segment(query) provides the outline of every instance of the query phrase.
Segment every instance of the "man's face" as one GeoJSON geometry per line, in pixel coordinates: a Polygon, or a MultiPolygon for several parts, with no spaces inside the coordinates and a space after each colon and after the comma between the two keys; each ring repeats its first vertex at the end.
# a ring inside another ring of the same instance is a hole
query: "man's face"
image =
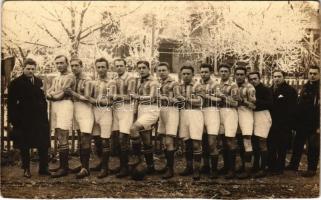
{"type": "Polygon", "coordinates": [[[61,58],[57,58],[55,61],[55,64],[59,72],[62,73],[66,72],[67,70],[68,65],[66,59],[63,57],[59,57],[61,58]]]}
{"type": "Polygon", "coordinates": [[[101,77],[105,77],[107,74],[108,66],[107,68],[107,63],[105,62],[97,62],[96,65],[96,70],[100,78],[101,77]]]}
{"type": "Polygon", "coordinates": [[[192,81],[193,75],[192,70],[188,69],[183,69],[181,72],[181,77],[185,84],[186,83],[190,83],[192,81]]]}
{"type": "Polygon", "coordinates": [[[157,72],[160,78],[163,80],[167,79],[169,75],[169,71],[167,67],[167,66],[162,65],[157,67],[157,72]]]}
{"type": "Polygon", "coordinates": [[[211,73],[210,72],[209,68],[201,68],[200,71],[201,77],[203,80],[204,81],[208,81],[210,78],[211,73]]]}
{"type": "Polygon", "coordinates": [[[117,74],[120,76],[125,73],[126,69],[125,63],[122,61],[115,61],[115,63],[114,63],[117,74]]]}
{"type": "Polygon", "coordinates": [[[235,78],[237,83],[240,84],[244,83],[246,78],[246,74],[244,70],[236,70],[235,73],[235,78]]]}
{"type": "Polygon", "coordinates": [[[228,80],[230,76],[230,72],[228,68],[224,67],[221,67],[219,70],[219,74],[221,78],[223,81],[227,81],[228,80]]]}
{"type": "Polygon", "coordinates": [[[144,78],[148,76],[149,76],[150,72],[149,73],[149,69],[144,63],[140,63],[140,65],[139,63],[137,67],[138,71],[138,72],[142,78],[144,78]]]}
{"type": "Polygon", "coordinates": [[[320,74],[318,69],[309,69],[308,76],[309,81],[318,81],[320,78],[320,74]]]}
{"type": "Polygon", "coordinates": [[[23,71],[24,75],[31,78],[34,74],[36,67],[35,65],[31,65],[27,64],[24,68],[23,71]]]}
{"type": "Polygon", "coordinates": [[[282,73],[280,72],[274,72],[273,75],[273,83],[277,85],[279,85],[283,83],[284,82],[284,78],[282,73]]]}
{"type": "Polygon", "coordinates": [[[70,62],[71,69],[73,73],[75,76],[79,75],[82,71],[82,67],[79,62],[80,61],[75,60],[70,62]]]}
{"type": "Polygon", "coordinates": [[[259,86],[260,80],[257,74],[250,74],[249,77],[249,81],[252,85],[256,87],[258,84],[259,86]]]}

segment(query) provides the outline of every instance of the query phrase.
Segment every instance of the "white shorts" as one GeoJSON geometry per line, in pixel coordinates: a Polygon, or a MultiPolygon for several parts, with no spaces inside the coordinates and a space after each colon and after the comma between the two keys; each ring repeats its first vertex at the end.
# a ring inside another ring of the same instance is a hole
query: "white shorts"
{"type": "Polygon", "coordinates": [[[114,109],[113,114],[113,132],[114,130],[118,130],[122,133],[129,134],[130,132],[130,127],[132,126],[134,118],[134,114],[133,105],[129,104],[122,104],[121,106],[114,109]]]}
{"type": "Polygon", "coordinates": [[[179,137],[184,139],[185,140],[189,139],[198,140],[202,140],[202,136],[204,127],[204,123],[203,114],[201,110],[180,110],[180,116],[179,133],[179,137]]]}
{"type": "Polygon", "coordinates": [[[112,129],[112,109],[108,108],[103,108],[95,107],[93,108],[94,114],[95,122],[93,130],[93,135],[100,135],[101,138],[105,138],[106,139],[110,138],[112,129]]]}
{"type": "Polygon", "coordinates": [[[240,106],[239,108],[238,106],[238,115],[239,123],[242,134],[243,135],[251,136],[253,133],[254,120],[253,111],[250,109],[244,106],[240,106]]]}
{"type": "Polygon", "coordinates": [[[219,132],[220,134],[224,133],[226,137],[235,137],[238,125],[238,114],[236,109],[234,108],[220,108],[220,128],[219,132]]]}
{"type": "Polygon", "coordinates": [[[94,122],[94,116],[92,108],[92,105],[81,102],[74,102],[74,116],[79,128],[82,133],[90,133],[91,135],[92,131],[94,122]]]}
{"type": "Polygon", "coordinates": [[[138,124],[143,126],[145,130],[150,130],[152,125],[156,123],[159,117],[160,111],[159,112],[159,107],[156,105],[139,105],[138,110],[138,114],[137,121],[134,123],[138,123],[138,124]]]}
{"type": "Polygon", "coordinates": [[[264,138],[267,138],[269,133],[270,128],[272,124],[272,121],[270,113],[268,110],[265,110],[261,111],[255,111],[254,114],[254,135],[264,138]]]}
{"type": "Polygon", "coordinates": [[[73,119],[73,114],[74,106],[72,101],[70,100],[63,100],[59,101],[56,101],[52,102],[52,109],[51,113],[52,119],[52,128],[58,128],[64,130],[70,130],[72,129],[73,119]]]}
{"type": "Polygon", "coordinates": [[[179,112],[177,108],[175,107],[162,107],[160,110],[160,116],[158,126],[158,131],[160,134],[164,134],[174,136],[178,135],[177,134],[177,133],[179,122],[179,112]]]}
{"type": "Polygon", "coordinates": [[[215,107],[205,107],[207,108],[203,108],[202,113],[203,111],[204,120],[204,124],[207,131],[207,134],[212,135],[218,135],[220,126],[220,117],[219,108],[215,107]]]}

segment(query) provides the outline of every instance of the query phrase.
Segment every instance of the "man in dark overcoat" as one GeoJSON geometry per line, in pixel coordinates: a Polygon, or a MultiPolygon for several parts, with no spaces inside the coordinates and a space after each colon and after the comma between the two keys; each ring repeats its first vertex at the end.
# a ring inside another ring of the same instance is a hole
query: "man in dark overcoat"
{"type": "Polygon", "coordinates": [[[297,111],[296,123],[296,134],[294,138],[293,151],[290,163],[286,169],[296,171],[298,170],[302,154],[304,149],[304,145],[307,144],[307,153],[308,167],[307,171],[303,172],[301,176],[307,177],[311,177],[316,175],[317,167],[319,162],[320,150],[320,70],[318,66],[310,66],[308,73],[308,77],[309,81],[304,85],[300,93],[297,111]]]}
{"type": "Polygon", "coordinates": [[[297,92],[295,89],[285,82],[284,77],[285,76],[284,72],[280,70],[273,71],[273,84],[270,89],[271,89],[273,96],[273,103],[271,111],[272,122],[272,126],[269,133],[268,138],[268,163],[269,171],[276,175],[283,174],[284,169],[285,165],[286,154],[288,147],[290,136],[291,130],[294,129],[294,120],[295,112],[297,104],[297,92]]]}
{"type": "Polygon", "coordinates": [[[23,74],[10,83],[8,91],[8,113],[9,121],[13,127],[11,137],[14,143],[14,147],[20,149],[22,164],[24,171],[23,177],[31,178],[30,169],[30,148],[37,148],[40,160],[39,163],[39,175],[49,175],[48,168],[48,149],[50,145],[50,134],[46,100],[43,89],[42,91],[43,84],[42,80],[34,75],[35,70],[37,65],[35,61],[27,57],[23,64],[23,74]]]}

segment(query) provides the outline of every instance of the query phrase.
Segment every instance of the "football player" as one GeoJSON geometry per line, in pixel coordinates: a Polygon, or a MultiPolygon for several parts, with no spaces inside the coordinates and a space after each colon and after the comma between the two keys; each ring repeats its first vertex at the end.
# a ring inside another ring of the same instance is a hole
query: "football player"
{"type": "Polygon", "coordinates": [[[116,93],[116,82],[111,79],[107,79],[108,61],[104,58],[98,58],[95,62],[96,69],[98,76],[96,80],[90,82],[89,87],[89,94],[88,98],[90,103],[94,105],[93,110],[95,122],[93,130],[93,134],[101,136],[102,142],[102,147],[101,168],[101,173],[96,177],[100,178],[108,177],[108,170],[110,151],[110,138],[112,130],[112,119],[113,121],[112,113],[112,109],[111,107],[113,102],[113,98],[116,93]]]}
{"type": "Polygon", "coordinates": [[[174,105],[177,100],[174,96],[177,96],[179,91],[179,84],[174,79],[169,76],[169,65],[165,62],[160,62],[157,67],[157,72],[160,79],[160,94],[158,95],[160,110],[160,116],[158,126],[158,131],[160,135],[165,135],[165,146],[164,150],[166,161],[166,165],[165,170],[160,170],[165,172],[162,178],[164,179],[168,179],[174,176],[174,149],[175,151],[174,142],[174,138],[176,137],[178,128],[179,120],[179,112],[178,108],[174,105]]]}
{"type": "Polygon", "coordinates": [[[115,79],[117,87],[117,94],[114,98],[114,111],[113,122],[115,127],[119,130],[120,150],[120,172],[115,177],[120,178],[128,176],[128,161],[129,141],[130,127],[132,126],[134,118],[134,105],[130,98],[130,94],[134,94],[136,85],[136,78],[130,75],[126,70],[126,61],[123,59],[114,59],[114,66],[118,75],[119,76],[115,79]]]}
{"type": "Polygon", "coordinates": [[[254,113],[254,134],[252,138],[254,161],[254,165],[253,167],[256,172],[254,175],[255,178],[263,177],[266,176],[267,156],[267,139],[272,123],[270,112],[271,107],[273,103],[273,97],[271,92],[268,87],[267,87],[260,82],[260,72],[250,72],[248,76],[249,82],[255,87],[256,93],[255,91],[256,99],[254,113]]]}
{"type": "Polygon", "coordinates": [[[137,67],[140,77],[138,80],[137,85],[136,94],[132,94],[130,95],[132,99],[138,102],[137,120],[133,123],[130,129],[130,135],[132,142],[132,147],[134,156],[136,159],[131,163],[134,165],[140,163],[141,147],[141,139],[142,141],[144,150],[144,154],[147,166],[147,174],[151,174],[155,172],[154,162],[153,157],[153,149],[151,137],[152,135],[152,127],[157,121],[159,117],[159,109],[157,103],[157,89],[159,85],[158,81],[150,75],[150,65],[148,61],[137,61],[137,67]]]}
{"type": "Polygon", "coordinates": [[[239,96],[238,91],[238,87],[235,82],[230,79],[231,69],[230,65],[226,64],[219,64],[219,72],[221,79],[219,86],[219,88],[216,92],[216,96],[222,99],[222,103],[220,107],[220,125],[219,136],[223,145],[223,150],[224,166],[222,171],[227,171],[225,178],[227,179],[231,179],[235,177],[235,169],[236,147],[236,142],[235,138],[238,125],[238,116],[237,109],[239,96]]]}
{"type": "Polygon", "coordinates": [[[201,64],[200,68],[201,78],[201,84],[205,93],[204,98],[203,109],[202,109],[204,117],[204,122],[206,130],[208,146],[209,148],[209,159],[211,164],[210,167],[210,178],[217,178],[218,174],[217,173],[218,155],[219,153],[217,147],[217,137],[219,132],[220,124],[220,120],[219,105],[222,99],[216,96],[216,91],[218,90],[219,84],[217,84],[210,78],[211,72],[211,65],[207,64],[201,64]]]}
{"type": "Polygon", "coordinates": [[[180,74],[183,81],[179,88],[179,94],[175,97],[184,104],[180,108],[180,112],[179,137],[183,139],[185,144],[186,168],[180,174],[181,176],[185,176],[193,174],[193,180],[200,180],[200,169],[202,154],[202,147],[201,143],[204,125],[203,113],[202,113],[201,109],[203,101],[202,96],[202,86],[193,80],[194,72],[194,68],[189,65],[183,65],[180,70],[180,74]]]}
{"type": "Polygon", "coordinates": [[[244,170],[237,178],[241,179],[249,178],[250,174],[250,170],[252,158],[252,146],[251,137],[253,133],[254,120],[253,111],[255,108],[255,103],[256,99],[255,94],[255,87],[246,81],[247,68],[239,66],[235,68],[235,77],[237,84],[239,88],[239,93],[240,97],[238,105],[238,118],[240,128],[242,133],[242,137],[244,148],[243,147],[240,149],[244,149],[243,155],[244,163],[244,170]]]}
{"type": "Polygon", "coordinates": [[[74,117],[79,127],[81,133],[80,138],[80,156],[81,168],[80,172],[76,176],[76,178],[83,178],[89,175],[89,161],[91,150],[91,137],[94,121],[94,117],[92,109],[92,105],[89,102],[86,96],[89,96],[89,89],[88,85],[90,78],[86,76],[82,73],[83,65],[82,61],[77,58],[72,58],[70,61],[71,70],[76,78],[75,88],[69,88],[65,89],[65,93],[67,93],[73,96],[74,106],[74,117]]]}
{"type": "Polygon", "coordinates": [[[54,61],[57,68],[60,74],[54,78],[51,86],[47,92],[47,99],[52,101],[52,114],[55,130],[55,135],[58,140],[58,147],[60,164],[59,168],[56,172],[52,173],[51,177],[56,178],[68,175],[68,171],[69,167],[68,163],[69,151],[69,143],[68,145],[69,132],[72,127],[73,115],[73,111],[74,107],[71,98],[71,96],[65,93],[63,89],[74,87],[75,79],[73,75],[67,69],[69,63],[67,57],[63,55],[58,55],[54,61]]]}

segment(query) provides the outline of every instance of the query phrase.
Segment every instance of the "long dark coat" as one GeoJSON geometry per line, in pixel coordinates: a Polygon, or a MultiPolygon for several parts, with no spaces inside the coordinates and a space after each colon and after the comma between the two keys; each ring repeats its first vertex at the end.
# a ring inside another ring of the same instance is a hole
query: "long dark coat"
{"type": "Polygon", "coordinates": [[[13,130],[11,136],[14,142],[14,146],[17,148],[48,148],[50,145],[50,133],[48,117],[47,104],[45,96],[43,91],[41,88],[43,85],[42,80],[34,76],[34,83],[33,85],[29,78],[24,75],[22,75],[15,79],[10,83],[8,93],[8,113],[9,121],[13,126],[13,130]]]}
{"type": "Polygon", "coordinates": [[[273,95],[273,105],[271,110],[272,122],[273,120],[272,128],[281,128],[285,130],[289,130],[294,129],[295,125],[295,115],[297,107],[297,101],[298,95],[296,90],[292,87],[286,83],[284,81],[275,91],[274,86],[273,84],[271,88],[270,88],[273,95]]]}

